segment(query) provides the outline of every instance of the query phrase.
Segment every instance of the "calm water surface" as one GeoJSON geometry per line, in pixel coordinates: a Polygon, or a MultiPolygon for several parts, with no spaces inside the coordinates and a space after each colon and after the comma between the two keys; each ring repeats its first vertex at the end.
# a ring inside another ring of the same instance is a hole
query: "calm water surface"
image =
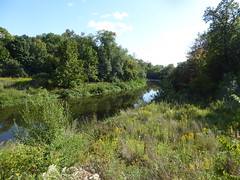
{"type": "MultiPolygon", "coordinates": [[[[159,87],[160,86],[156,83],[151,82],[145,87],[137,90],[107,95],[94,97],[83,97],[83,98],[67,100],[67,101],[70,106],[70,111],[72,112],[74,119],[79,119],[79,121],[85,119],[95,117],[100,120],[113,115],[120,111],[121,109],[125,109],[131,107],[137,107],[142,104],[151,103],[156,97],[158,93],[159,87]]],[[[21,126],[21,110],[23,109],[23,105],[19,105],[17,106],[13,106],[4,108],[0,108],[0,142],[8,140],[13,138],[13,132],[15,128],[15,123],[21,126]]]]}

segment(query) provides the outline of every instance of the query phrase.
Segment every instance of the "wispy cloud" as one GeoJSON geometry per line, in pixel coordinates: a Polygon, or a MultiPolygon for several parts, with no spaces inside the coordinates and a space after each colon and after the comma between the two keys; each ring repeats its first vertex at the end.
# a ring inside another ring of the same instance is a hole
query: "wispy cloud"
{"type": "Polygon", "coordinates": [[[93,12],[95,13],[92,13],[92,15],[96,16],[100,13],[97,12],[93,12]]]}
{"type": "Polygon", "coordinates": [[[124,17],[128,17],[130,15],[128,13],[124,12],[123,13],[115,12],[113,15],[114,17],[120,20],[124,18],[124,17]]]}
{"type": "Polygon", "coordinates": [[[97,30],[107,30],[112,31],[118,34],[118,35],[124,32],[130,31],[134,28],[130,25],[127,25],[123,23],[115,23],[108,21],[99,21],[97,22],[93,20],[88,22],[88,26],[96,29],[97,30]]]}
{"type": "Polygon", "coordinates": [[[103,18],[113,17],[119,20],[121,20],[125,17],[129,17],[129,14],[125,12],[119,13],[120,12],[116,12],[112,14],[107,14],[100,16],[103,18]]]}
{"type": "Polygon", "coordinates": [[[113,15],[109,14],[105,14],[105,15],[100,16],[103,18],[111,17],[113,15]]]}
{"type": "Polygon", "coordinates": [[[74,5],[74,2],[69,2],[67,5],[71,7],[72,6],[74,5]]]}

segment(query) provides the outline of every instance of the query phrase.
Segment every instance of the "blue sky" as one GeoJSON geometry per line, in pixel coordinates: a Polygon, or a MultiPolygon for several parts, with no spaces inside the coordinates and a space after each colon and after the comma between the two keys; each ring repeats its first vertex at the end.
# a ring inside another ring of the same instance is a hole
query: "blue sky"
{"type": "Polygon", "coordinates": [[[44,33],[52,32],[58,34],[62,34],[67,29],[74,30],[78,35],[82,32],[95,34],[97,30],[105,29],[113,31],[117,33],[116,42],[123,47],[128,49],[130,54],[149,62],[156,64],[166,65],[171,63],[175,64],[186,60],[186,54],[189,48],[196,37],[198,32],[203,32],[208,27],[202,19],[205,9],[209,6],[216,7],[221,0],[0,0],[0,27],[6,28],[12,35],[21,35],[25,34],[31,36],[35,36],[44,33]]]}

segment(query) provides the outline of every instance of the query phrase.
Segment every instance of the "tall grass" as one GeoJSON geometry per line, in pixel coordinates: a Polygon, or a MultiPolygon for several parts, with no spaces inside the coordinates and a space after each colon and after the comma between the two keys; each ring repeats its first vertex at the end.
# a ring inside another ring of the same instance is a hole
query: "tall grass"
{"type": "Polygon", "coordinates": [[[49,167],[52,163],[60,175],[64,167],[78,167],[89,168],[100,174],[101,179],[184,179],[239,179],[240,167],[240,143],[238,134],[239,126],[239,108],[230,107],[223,102],[216,102],[209,105],[209,107],[203,108],[188,104],[182,105],[165,103],[155,104],[155,103],[142,107],[121,111],[120,114],[102,121],[93,120],[88,122],[80,123],[78,131],[70,129],[68,123],[69,119],[68,110],[61,104],[51,98],[44,98],[40,95],[40,100],[32,102],[24,111],[23,115],[30,126],[23,127],[23,132],[29,132],[31,138],[37,139],[37,141],[22,141],[23,144],[10,144],[0,149],[0,177],[5,179],[23,177],[34,177],[43,178],[42,173],[47,171],[49,167]],[[38,124],[40,119],[46,125],[38,124]],[[36,157],[31,155],[35,153],[36,157]],[[37,170],[33,167],[39,167],[37,170]],[[38,133],[37,137],[34,133],[38,133]]]}

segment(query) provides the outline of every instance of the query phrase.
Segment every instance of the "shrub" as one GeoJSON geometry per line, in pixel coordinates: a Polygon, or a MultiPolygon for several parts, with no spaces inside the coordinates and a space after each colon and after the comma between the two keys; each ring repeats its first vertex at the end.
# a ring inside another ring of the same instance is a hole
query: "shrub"
{"type": "Polygon", "coordinates": [[[22,113],[23,121],[24,121],[24,125],[18,128],[16,132],[16,137],[23,142],[27,144],[42,143],[50,143],[57,137],[62,134],[63,134],[64,130],[68,127],[68,123],[72,120],[66,104],[49,95],[46,91],[42,91],[44,92],[38,94],[30,103],[26,103],[25,107],[22,113]]]}
{"type": "Polygon", "coordinates": [[[17,143],[14,144],[10,143],[9,144],[1,149],[0,154],[0,179],[35,179],[38,175],[47,170],[47,167],[52,163],[56,163],[57,159],[53,157],[52,160],[48,154],[47,156],[45,150],[44,146],[29,146],[17,143]]]}

